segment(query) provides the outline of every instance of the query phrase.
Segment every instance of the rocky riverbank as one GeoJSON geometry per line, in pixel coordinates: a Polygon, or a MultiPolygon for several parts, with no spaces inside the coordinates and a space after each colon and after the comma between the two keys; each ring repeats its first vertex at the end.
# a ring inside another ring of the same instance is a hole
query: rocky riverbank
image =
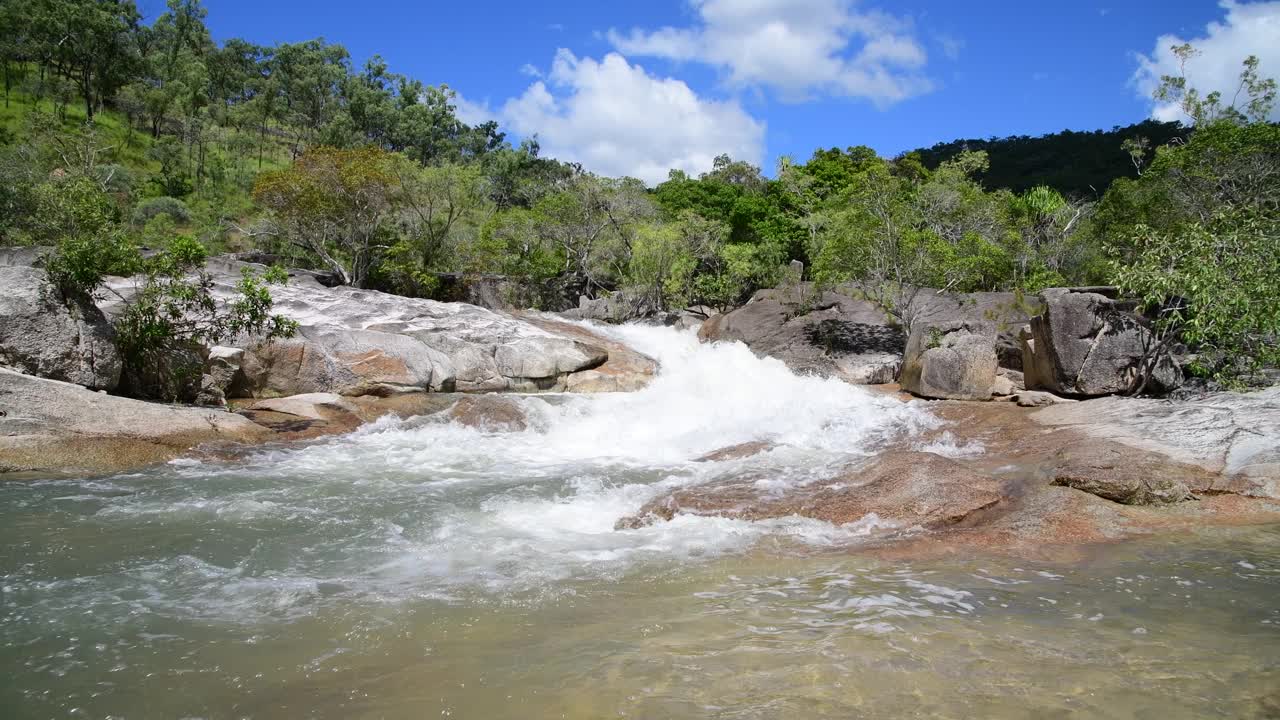
{"type": "MultiPolygon", "coordinates": [[[[406,298],[369,290],[323,285],[312,272],[292,271],[287,285],[272,287],[277,310],[299,323],[297,336],[263,342],[245,337],[230,345],[203,349],[206,366],[198,400],[211,407],[159,404],[110,395],[120,380],[121,360],[113,347],[110,321],[137,289],[131,278],[112,278],[98,303],[67,304],[50,296],[36,252],[6,251],[0,261],[0,472],[111,472],[171,459],[193,448],[306,438],[347,431],[387,414],[410,416],[443,412],[455,403],[454,393],[551,392],[608,392],[636,390],[648,382],[657,367],[654,361],[586,327],[535,313],[507,313],[465,304],[406,298]]],[[[231,298],[243,270],[265,271],[264,267],[218,257],[206,265],[219,299],[231,298]]]]}
{"type": "MultiPolygon", "coordinates": [[[[759,356],[776,358],[797,372],[871,385],[918,406],[923,396],[936,425],[902,436],[833,474],[780,492],[752,457],[778,449],[767,437],[708,453],[702,463],[744,463],[742,470],[661,493],[615,524],[623,532],[691,515],[753,520],[800,516],[842,526],[874,521],[871,541],[887,553],[932,554],[978,549],[1038,557],[1058,556],[1143,533],[1203,524],[1280,521],[1280,388],[1248,394],[1219,393],[1174,401],[1117,397],[1134,379],[1145,340],[1143,323],[1105,288],[1059,289],[1031,299],[1011,294],[954,295],[930,290],[916,296],[910,333],[879,307],[848,292],[822,292],[805,286],[759,292],[745,307],[709,319],[698,332],[704,342],[741,341],[759,356]]],[[[112,279],[108,298],[94,306],[69,306],[42,295],[39,267],[11,260],[0,265],[8,281],[0,302],[6,320],[0,340],[0,441],[0,472],[103,473],[130,469],[194,453],[206,457],[235,456],[242,447],[346,433],[388,415],[475,427],[491,433],[522,432],[531,425],[524,406],[503,393],[626,392],[643,388],[655,374],[656,361],[586,324],[535,312],[505,312],[324,285],[308,272],[293,272],[289,285],[275,289],[277,309],[301,324],[296,338],[208,347],[201,399],[217,407],[165,405],[109,395],[121,370],[110,345],[110,320],[134,288],[127,278],[112,279]]],[[[227,298],[245,263],[217,258],[209,266],[218,296],[227,298]]],[[[1171,390],[1181,379],[1174,357],[1157,361],[1153,389],[1171,390]]]]}
{"type": "MultiPolygon", "coordinates": [[[[979,551],[1042,559],[1068,559],[1107,543],[1159,531],[1205,526],[1280,522],[1280,390],[1246,394],[1223,393],[1177,402],[1113,397],[1038,409],[1003,403],[940,401],[927,406],[942,421],[937,427],[899,441],[834,475],[778,495],[764,478],[748,474],[669,492],[650,501],[637,514],[620,519],[618,528],[634,528],[667,521],[684,514],[758,520],[797,515],[841,525],[877,520],[872,544],[882,552],[904,557],[979,551]]],[[[727,448],[707,459],[726,460],[771,450],[766,446],[727,448]]],[[[902,402],[912,402],[906,393],[897,393],[902,402]]]]}

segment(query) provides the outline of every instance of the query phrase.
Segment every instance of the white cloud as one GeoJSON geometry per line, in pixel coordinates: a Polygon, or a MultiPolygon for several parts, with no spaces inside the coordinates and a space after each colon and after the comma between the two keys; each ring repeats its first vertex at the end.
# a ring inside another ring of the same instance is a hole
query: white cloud
{"type": "MultiPolygon", "coordinates": [[[[1205,93],[1216,90],[1222,92],[1225,101],[1230,101],[1235,94],[1243,60],[1250,55],[1256,55],[1261,61],[1260,74],[1264,77],[1280,77],[1280,1],[1244,3],[1225,0],[1219,4],[1227,14],[1223,20],[1209,23],[1203,36],[1184,39],[1174,34],[1160,35],[1150,56],[1138,54],[1138,68],[1132,80],[1140,96],[1148,98],[1159,85],[1161,76],[1180,74],[1179,61],[1174,55],[1170,47],[1189,42],[1201,53],[1187,64],[1186,72],[1189,85],[1205,93]]],[[[1153,103],[1151,117],[1161,120],[1186,120],[1177,105],[1153,103]]],[[[1280,120],[1280,111],[1273,110],[1271,120],[1280,120]]]]}
{"type": "Polygon", "coordinates": [[[671,167],[695,173],[709,171],[715,156],[723,153],[760,165],[763,153],[764,124],[749,116],[737,102],[702,99],[680,79],[655,77],[615,52],[598,61],[561,48],[554,59],[547,81],[535,81],[522,95],[506,102],[500,113],[506,125],[522,136],[537,135],[545,155],[581,163],[591,171],[610,176],[633,176],[652,184],[665,180],[671,167]]]}
{"type": "Polygon", "coordinates": [[[928,58],[909,21],[875,10],[855,10],[851,0],[689,0],[701,20],[696,26],[684,28],[666,27],[651,31],[634,28],[625,34],[611,28],[606,38],[623,54],[660,57],[677,61],[698,61],[724,70],[731,86],[769,86],[788,102],[806,99],[814,92],[864,98],[882,107],[930,91],[934,85],[924,73],[928,58]]]}
{"type": "Polygon", "coordinates": [[[538,78],[542,78],[542,72],[535,66],[530,63],[525,63],[520,69],[520,73],[527,76],[538,78]]]}
{"type": "Polygon", "coordinates": [[[491,120],[498,120],[498,114],[491,109],[486,101],[476,102],[469,100],[456,91],[452,102],[455,107],[455,113],[460,120],[469,125],[475,126],[491,120]]]}

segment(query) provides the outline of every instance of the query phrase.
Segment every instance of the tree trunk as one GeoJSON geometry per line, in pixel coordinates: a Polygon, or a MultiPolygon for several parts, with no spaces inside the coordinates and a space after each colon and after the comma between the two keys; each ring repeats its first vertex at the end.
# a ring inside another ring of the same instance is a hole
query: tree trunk
{"type": "Polygon", "coordinates": [[[82,72],[81,87],[84,97],[86,113],[86,120],[91,121],[94,117],[95,108],[92,89],[92,76],[91,71],[86,69],[82,72]]]}

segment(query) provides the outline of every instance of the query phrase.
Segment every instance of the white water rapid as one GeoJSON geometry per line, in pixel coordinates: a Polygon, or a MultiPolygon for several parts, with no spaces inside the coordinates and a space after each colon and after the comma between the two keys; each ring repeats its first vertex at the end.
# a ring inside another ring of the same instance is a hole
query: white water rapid
{"type": "Polygon", "coordinates": [[[373,424],[347,436],[252,451],[239,459],[186,460],[105,478],[16,478],[0,484],[0,713],[5,718],[93,717],[162,718],[848,718],[853,717],[1026,718],[1030,709],[1052,717],[1260,717],[1276,705],[1280,660],[1280,529],[1275,526],[1112,547],[1080,567],[960,553],[938,560],[885,559],[857,548],[879,519],[869,516],[842,527],[794,517],[757,523],[688,515],[634,530],[614,530],[615,522],[670,489],[721,479],[759,478],[764,492],[786,490],[833,471],[889,441],[956,456],[983,452],[944,433],[912,433],[939,423],[918,403],[905,404],[838,382],[796,376],[776,361],[758,359],[740,345],[700,345],[693,334],[658,328],[603,329],[662,362],[659,376],[642,392],[608,395],[518,397],[531,423],[525,432],[482,432],[435,417],[373,424]],[[770,441],[772,449],[747,458],[700,463],[708,452],[754,440],[770,441]]]}
{"type": "Polygon", "coordinates": [[[531,427],[523,432],[487,432],[430,418],[378,422],[354,433],[308,445],[259,450],[237,463],[179,460],[164,468],[107,478],[65,496],[114,529],[167,527],[219,552],[190,552],[132,565],[119,580],[120,587],[151,587],[156,601],[219,616],[302,611],[317,597],[333,594],[390,600],[408,597],[454,598],[457,593],[500,594],[562,592],[564,581],[618,579],[645,563],[684,562],[745,548],[765,537],[817,544],[840,542],[867,532],[876,518],[841,527],[796,517],[760,523],[688,516],[636,530],[615,530],[613,525],[662,491],[750,470],[766,476],[768,489],[782,491],[874,450],[888,439],[935,423],[924,410],[837,381],[797,376],[776,360],[757,358],[741,344],[700,344],[693,332],[629,325],[605,331],[660,362],[659,375],[639,392],[577,396],[520,396],[531,427]],[[753,440],[769,440],[775,448],[750,458],[697,463],[708,452],[753,440]]]}

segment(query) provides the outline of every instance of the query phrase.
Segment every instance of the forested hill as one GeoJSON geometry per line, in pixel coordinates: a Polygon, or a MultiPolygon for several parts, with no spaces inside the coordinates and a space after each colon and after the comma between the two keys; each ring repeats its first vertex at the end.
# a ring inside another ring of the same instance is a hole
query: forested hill
{"type": "Polygon", "coordinates": [[[1049,186],[1065,194],[1083,197],[1100,197],[1117,177],[1135,177],[1136,171],[1129,154],[1122,146],[1127,139],[1146,138],[1148,155],[1157,147],[1168,144],[1177,138],[1185,138],[1189,130],[1177,122],[1162,122],[1148,120],[1133,125],[1089,132],[1068,130],[1036,137],[1023,136],[983,139],[963,139],[916,150],[925,166],[932,170],[966,151],[986,151],[990,165],[989,169],[977,177],[989,189],[1007,188],[1019,193],[1040,185],[1049,186]]]}

